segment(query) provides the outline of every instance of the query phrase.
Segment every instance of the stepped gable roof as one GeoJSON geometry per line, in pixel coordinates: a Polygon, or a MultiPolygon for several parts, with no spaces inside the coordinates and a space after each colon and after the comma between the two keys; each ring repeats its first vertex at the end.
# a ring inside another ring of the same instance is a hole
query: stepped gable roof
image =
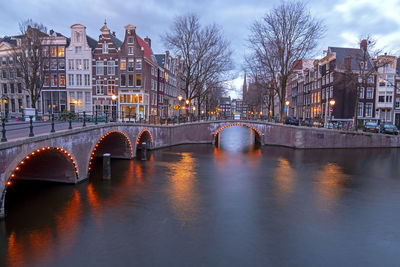
{"type": "MultiPolygon", "coordinates": [[[[359,60],[360,62],[363,56],[363,52],[362,49],[358,48],[353,48],[333,47],[328,47],[328,50],[336,54],[336,66],[339,68],[343,69],[344,67],[344,60],[345,58],[350,56],[351,58],[351,69],[354,70],[358,70],[360,69],[359,64],[359,60]]],[[[372,65],[371,58],[369,58],[368,63],[368,69],[372,68],[373,66],[372,65]]]]}
{"type": "Polygon", "coordinates": [[[163,54],[156,54],[155,57],[157,62],[160,67],[164,67],[165,63],[165,55],[163,54]]]}
{"type": "Polygon", "coordinates": [[[144,52],[144,56],[149,60],[154,63],[157,64],[157,61],[153,54],[153,53],[151,49],[147,43],[136,34],[137,41],[139,45],[139,46],[143,47],[144,52]]]}

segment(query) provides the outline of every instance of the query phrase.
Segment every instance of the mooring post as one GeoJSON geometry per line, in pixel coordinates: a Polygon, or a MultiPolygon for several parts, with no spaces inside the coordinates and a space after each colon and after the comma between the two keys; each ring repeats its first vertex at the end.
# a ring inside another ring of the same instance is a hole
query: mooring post
{"type": "Polygon", "coordinates": [[[111,178],[111,155],[110,153],[107,153],[103,154],[103,179],[106,180],[110,180],[111,178]]]}
{"type": "Polygon", "coordinates": [[[141,159],[142,161],[146,161],[147,159],[147,146],[146,142],[142,142],[141,147],[141,159]]]}

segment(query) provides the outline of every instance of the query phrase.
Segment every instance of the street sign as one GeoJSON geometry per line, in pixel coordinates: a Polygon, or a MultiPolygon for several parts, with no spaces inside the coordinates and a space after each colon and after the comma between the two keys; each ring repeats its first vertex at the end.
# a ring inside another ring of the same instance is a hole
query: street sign
{"type": "Polygon", "coordinates": [[[180,109],[180,105],[174,105],[173,109],[174,107],[174,110],[180,109]]]}
{"type": "Polygon", "coordinates": [[[330,113],[334,112],[333,111],[333,107],[330,108],[330,113]]]}

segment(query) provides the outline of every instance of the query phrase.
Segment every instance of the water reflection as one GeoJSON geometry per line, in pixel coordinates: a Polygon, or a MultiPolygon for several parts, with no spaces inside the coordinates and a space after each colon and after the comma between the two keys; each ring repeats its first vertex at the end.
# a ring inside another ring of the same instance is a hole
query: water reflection
{"type": "Polygon", "coordinates": [[[324,211],[331,211],[337,204],[346,187],[350,186],[351,182],[350,176],[344,173],[341,167],[334,163],[328,163],[323,166],[321,170],[317,172],[315,176],[316,178],[315,185],[317,193],[317,204],[320,209],[324,211]]]}
{"type": "Polygon", "coordinates": [[[180,159],[176,162],[169,162],[165,164],[168,169],[169,188],[167,190],[173,209],[177,217],[181,222],[183,224],[195,220],[197,216],[198,208],[198,194],[196,188],[196,161],[192,154],[193,153],[180,153],[180,159]]]}
{"type": "Polygon", "coordinates": [[[289,161],[286,158],[280,157],[277,160],[277,166],[274,172],[275,196],[280,204],[286,204],[290,198],[294,190],[296,180],[295,182],[296,175],[289,161]]]}

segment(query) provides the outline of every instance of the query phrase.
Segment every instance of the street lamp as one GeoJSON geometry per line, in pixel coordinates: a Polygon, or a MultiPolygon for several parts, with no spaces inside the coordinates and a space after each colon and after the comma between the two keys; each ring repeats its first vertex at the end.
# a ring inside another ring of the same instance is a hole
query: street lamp
{"type": "Polygon", "coordinates": [[[179,122],[181,114],[181,102],[183,98],[183,96],[182,95],[178,95],[179,106],[178,117],[178,122],[179,122]]]}
{"type": "Polygon", "coordinates": [[[289,100],[286,100],[285,102],[287,114],[285,115],[289,116],[289,104],[290,104],[289,100]]]}
{"type": "MultiPolygon", "coordinates": [[[[117,97],[114,93],[111,97],[113,104],[113,105],[117,104],[115,102],[117,99],[117,97]]],[[[115,115],[113,111],[112,117],[114,117],[111,119],[116,120],[116,113],[115,115]]],[[[106,116],[108,115],[106,114],[105,114],[106,116]]]]}
{"type": "Polygon", "coordinates": [[[332,112],[330,109],[330,121],[332,121],[333,106],[335,105],[335,100],[333,99],[332,98],[329,102],[332,109],[332,112]]]}

